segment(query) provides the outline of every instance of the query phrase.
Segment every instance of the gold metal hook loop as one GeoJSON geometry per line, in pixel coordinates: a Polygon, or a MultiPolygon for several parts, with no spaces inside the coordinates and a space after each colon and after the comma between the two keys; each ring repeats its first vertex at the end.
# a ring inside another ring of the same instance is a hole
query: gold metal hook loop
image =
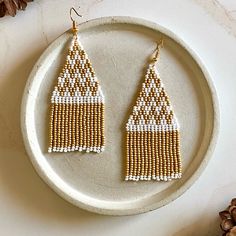
{"type": "MultiPolygon", "coordinates": [[[[75,21],[72,16],[72,11],[74,11],[76,15],[77,14],[80,18],[81,17],[83,16],[79,14],[74,7],[71,7],[70,10],[70,17],[72,21],[75,21]]],[[[80,7],[79,6],[79,8],[80,8],[80,7]]]]}
{"type": "Polygon", "coordinates": [[[81,17],[83,16],[79,14],[74,7],[71,7],[70,10],[70,18],[73,24],[72,29],[75,34],[78,32],[78,29],[76,21],[73,19],[72,15],[72,11],[77,15],[80,17],[81,17]]]}
{"type": "Polygon", "coordinates": [[[160,52],[160,49],[164,47],[164,40],[162,39],[158,42],[157,43],[156,52],[154,58],[153,56],[153,61],[156,62],[158,60],[160,52]]]}

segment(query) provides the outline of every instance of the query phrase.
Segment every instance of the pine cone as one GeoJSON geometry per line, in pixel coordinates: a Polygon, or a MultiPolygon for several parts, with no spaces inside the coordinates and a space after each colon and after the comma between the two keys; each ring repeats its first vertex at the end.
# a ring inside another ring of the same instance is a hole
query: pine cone
{"type": "Polygon", "coordinates": [[[17,10],[25,10],[26,7],[28,2],[32,2],[34,0],[0,0],[0,17],[4,17],[5,15],[9,15],[14,17],[16,14],[17,10]]]}
{"type": "Polygon", "coordinates": [[[221,235],[224,236],[236,236],[236,198],[234,198],[233,200],[232,198],[231,204],[226,210],[219,212],[219,215],[222,221],[221,222],[221,229],[225,232],[221,235]]]}

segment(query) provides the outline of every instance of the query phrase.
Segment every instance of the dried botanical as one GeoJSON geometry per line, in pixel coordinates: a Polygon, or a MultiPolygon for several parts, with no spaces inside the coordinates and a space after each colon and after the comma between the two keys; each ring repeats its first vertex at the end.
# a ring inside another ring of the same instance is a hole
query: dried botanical
{"type": "Polygon", "coordinates": [[[225,210],[220,212],[219,211],[219,215],[222,221],[221,222],[221,229],[225,232],[221,235],[224,236],[236,236],[236,198],[232,199],[230,206],[225,210]]]}
{"type": "Polygon", "coordinates": [[[16,14],[18,9],[19,10],[25,10],[26,7],[28,2],[32,2],[34,0],[0,0],[0,17],[4,17],[5,15],[9,15],[14,17],[16,14]]]}

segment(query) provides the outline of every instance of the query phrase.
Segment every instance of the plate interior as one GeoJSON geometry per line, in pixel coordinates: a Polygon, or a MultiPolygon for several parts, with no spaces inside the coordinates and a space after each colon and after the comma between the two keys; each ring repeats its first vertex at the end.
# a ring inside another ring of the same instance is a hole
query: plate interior
{"type": "Polygon", "coordinates": [[[71,35],[68,31],[60,37],[48,48],[43,57],[38,63],[29,85],[27,98],[29,102],[25,115],[29,121],[26,125],[27,135],[32,150],[32,159],[47,178],[49,183],[54,183],[61,192],[75,203],[80,202],[85,205],[101,209],[124,211],[128,212],[143,208],[148,208],[158,203],[163,206],[166,199],[178,191],[198,169],[200,164],[204,161],[205,154],[212,137],[214,122],[214,111],[212,97],[207,81],[200,67],[184,47],[168,36],[154,29],[139,24],[107,23],[90,25],[82,24],[79,31],[80,40],[91,61],[101,85],[105,98],[105,121],[106,149],[102,154],[81,153],[80,152],[47,154],[49,107],[50,96],[66,57],[71,39],[71,35]],[[125,125],[134,104],[144,78],[145,73],[150,57],[155,50],[156,44],[162,37],[164,41],[164,47],[161,51],[160,59],[157,66],[163,83],[165,87],[180,125],[182,161],[183,165],[183,176],[181,180],[167,182],[123,182],[125,166],[125,125]]]}

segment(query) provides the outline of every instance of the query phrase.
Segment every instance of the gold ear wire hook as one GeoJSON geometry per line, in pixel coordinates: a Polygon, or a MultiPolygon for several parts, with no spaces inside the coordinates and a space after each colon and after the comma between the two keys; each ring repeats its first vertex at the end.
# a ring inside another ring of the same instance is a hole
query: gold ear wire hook
{"type": "Polygon", "coordinates": [[[160,52],[160,48],[163,48],[164,46],[164,40],[162,39],[158,42],[157,43],[156,53],[153,59],[154,63],[155,62],[158,60],[160,52]]]}
{"type": "Polygon", "coordinates": [[[80,17],[81,17],[83,16],[79,14],[73,6],[71,9],[70,7],[70,17],[73,24],[72,29],[74,33],[77,33],[78,31],[77,23],[76,22],[73,18],[72,15],[72,11],[74,11],[74,13],[80,17]]]}

